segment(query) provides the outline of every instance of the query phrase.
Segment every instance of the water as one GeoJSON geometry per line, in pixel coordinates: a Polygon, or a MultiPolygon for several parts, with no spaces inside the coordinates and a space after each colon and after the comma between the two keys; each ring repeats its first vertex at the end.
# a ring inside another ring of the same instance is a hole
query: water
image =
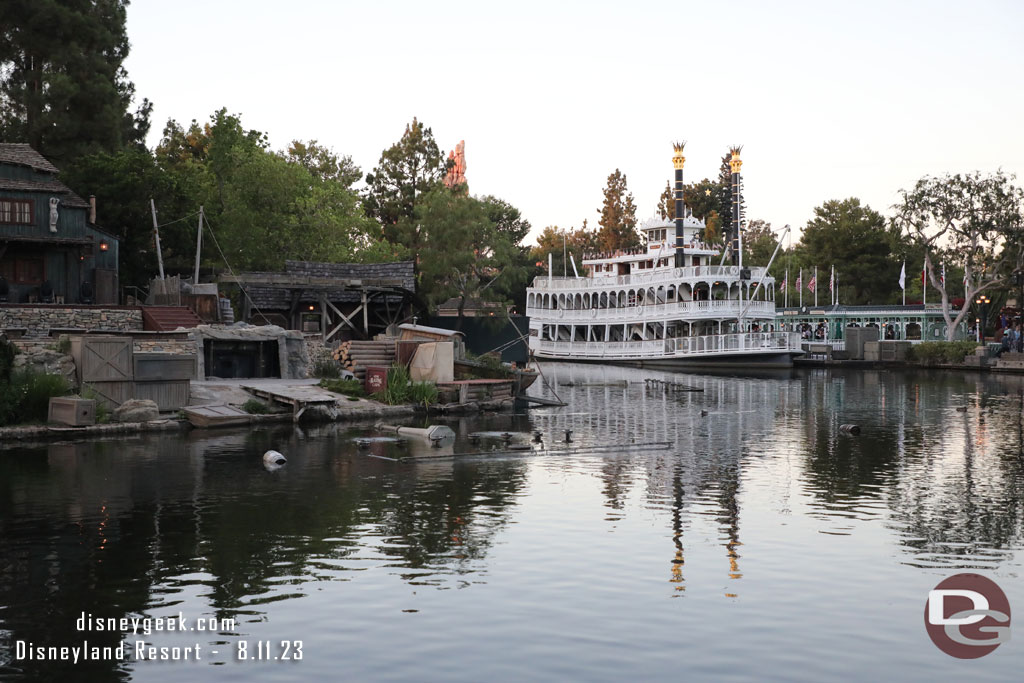
{"type": "Polygon", "coordinates": [[[545,364],[544,375],[568,407],[454,421],[457,458],[414,442],[353,441],[374,433],[364,426],[277,427],[17,447],[0,450],[0,680],[270,680],[476,681],[569,680],[937,680],[959,675],[977,680],[1015,680],[1024,662],[1024,636],[980,660],[959,661],[942,654],[926,636],[922,618],[927,592],[948,575],[971,570],[996,580],[1019,611],[1024,605],[1024,378],[949,373],[805,372],[758,378],[715,377],[615,368],[545,364]],[[16,640],[40,646],[81,645],[111,646],[141,640],[155,647],[200,648],[201,661],[107,661],[72,664],[14,660],[16,640]],[[216,617],[214,630],[139,634],[77,630],[81,614],[99,618],[183,616],[189,629],[216,617]],[[288,465],[269,473],[260,460],[268,447],[286,453],[288,465]],[[841,423],[860,424],[859,437],[840,433],[841,423]],[[546,450],[508,452],[506,443],[546,450]],[[531,443],[534,429],[543,433],[543,446],[531,443]]]}

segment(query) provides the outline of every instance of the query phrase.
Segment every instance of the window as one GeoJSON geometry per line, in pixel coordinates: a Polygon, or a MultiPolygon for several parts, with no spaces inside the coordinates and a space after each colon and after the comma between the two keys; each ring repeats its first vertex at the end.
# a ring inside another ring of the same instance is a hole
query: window
{"type": "Polygon", "coordinates": [[[2,199],[0,202],[0,224],[24,224],[31,225],[33,222],[33,202],[30,200],[20,200],[2,199]]]}

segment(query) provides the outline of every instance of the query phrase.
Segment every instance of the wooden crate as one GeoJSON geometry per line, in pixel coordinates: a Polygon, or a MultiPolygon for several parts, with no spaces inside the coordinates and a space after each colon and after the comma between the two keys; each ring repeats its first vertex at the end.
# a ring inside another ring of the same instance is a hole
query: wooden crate
{"type": "Polygon", "coordinates": [[[134,378],[133,355],[133,343],[131,338],[110,336],[77,336],[71,338],[72,355],[75,361],[78,377],[81,382],[113,382],[130,381],[134,378]]]}
{"type": "Polygon", "coordinates": [[[71,426],[78,426],[95,424],[96,400],[70,397],[52,397],[49,402],[48,421],[71,426]]]}
{"type": "Polygon", "coordinates": [[[167,380],[138,382],[134,382],[134,398],[154,400],[161,412],[176,411],[189,405],[190,389],[190,382],[187,378],[182,380],[167,380]]]}
{"type": "Polygon", "coordinates": [[[196,378],[196,356],[163,352],[147,352],[145,353],[135,353],[133,357],[134,369],[134,380],[139,381],[178,380],[186,380],[196,378]]]}

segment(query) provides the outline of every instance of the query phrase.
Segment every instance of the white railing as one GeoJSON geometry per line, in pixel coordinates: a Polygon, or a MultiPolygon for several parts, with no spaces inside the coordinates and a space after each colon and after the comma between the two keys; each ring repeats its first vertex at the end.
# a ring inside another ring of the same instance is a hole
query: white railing
{"type": "Polygon", "coordinates": [[[775,318],[775,302],[767,301],[740,302],[736,300],[708,300],[706,301],[674,302],[659,304],[599,309],[547,309],[532,307],[527,307],[527,316],[538,321],[550,323],[573,323],[582,322],[594,324],[602,324],[613,321],[622,322],[632,320],[641,321],[654,320],[672,317],[699,318],[736,317],[745,309],[745,317],[775,318]]]}
{"type": "Polygon", "coordinates": [[[570,358],[609,359],[671,358],[717,354],[736,354],[781,351],[800,352],[799,333],[770,332],[765,333],[746,333],[672,338],[660,340],[617,342],[570,342],[541,340],[533,342],[541,356],[570,358]]]}
{"type": "MultiPolygon", "coordinates": [[[[739,268],[735,266],[722,266],[712,265],[654,269],[650,272],[616,276],[606,276],[599,274],[588,277],[557,277],[537,276],[531,286],[537,290],[576,289],[591,291],[599,287],[614,287],[663,284],[668,285],[679,279],[707,280],[712,278],[722,280],[739,279],[739,268]]],[[[760,267],[749,268],[751,272],[751,284],[756,284],[764,274],[765,269],[760,267]]]]}

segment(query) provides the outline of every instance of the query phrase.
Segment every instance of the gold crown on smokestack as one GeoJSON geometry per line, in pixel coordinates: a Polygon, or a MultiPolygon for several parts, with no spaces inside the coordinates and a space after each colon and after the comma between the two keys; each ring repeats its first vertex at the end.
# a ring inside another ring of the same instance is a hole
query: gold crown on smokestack
{"type": "Polygon", "coordinates": [[[684,167],[685,159],[683,152],[686,142],[685,140],[681,142],[674,142],[673,145],[674,152],[673,159],[673,165],[675,169],[681,169],[684,167]]]}
{"type": "Polygon", "coordinates": [[[741,173],[742,160],[740,158],[740,153],[742,149],[742,145],[738,145],[730,147],[731,156],[730,165],[732,173],[741,173]]]}

